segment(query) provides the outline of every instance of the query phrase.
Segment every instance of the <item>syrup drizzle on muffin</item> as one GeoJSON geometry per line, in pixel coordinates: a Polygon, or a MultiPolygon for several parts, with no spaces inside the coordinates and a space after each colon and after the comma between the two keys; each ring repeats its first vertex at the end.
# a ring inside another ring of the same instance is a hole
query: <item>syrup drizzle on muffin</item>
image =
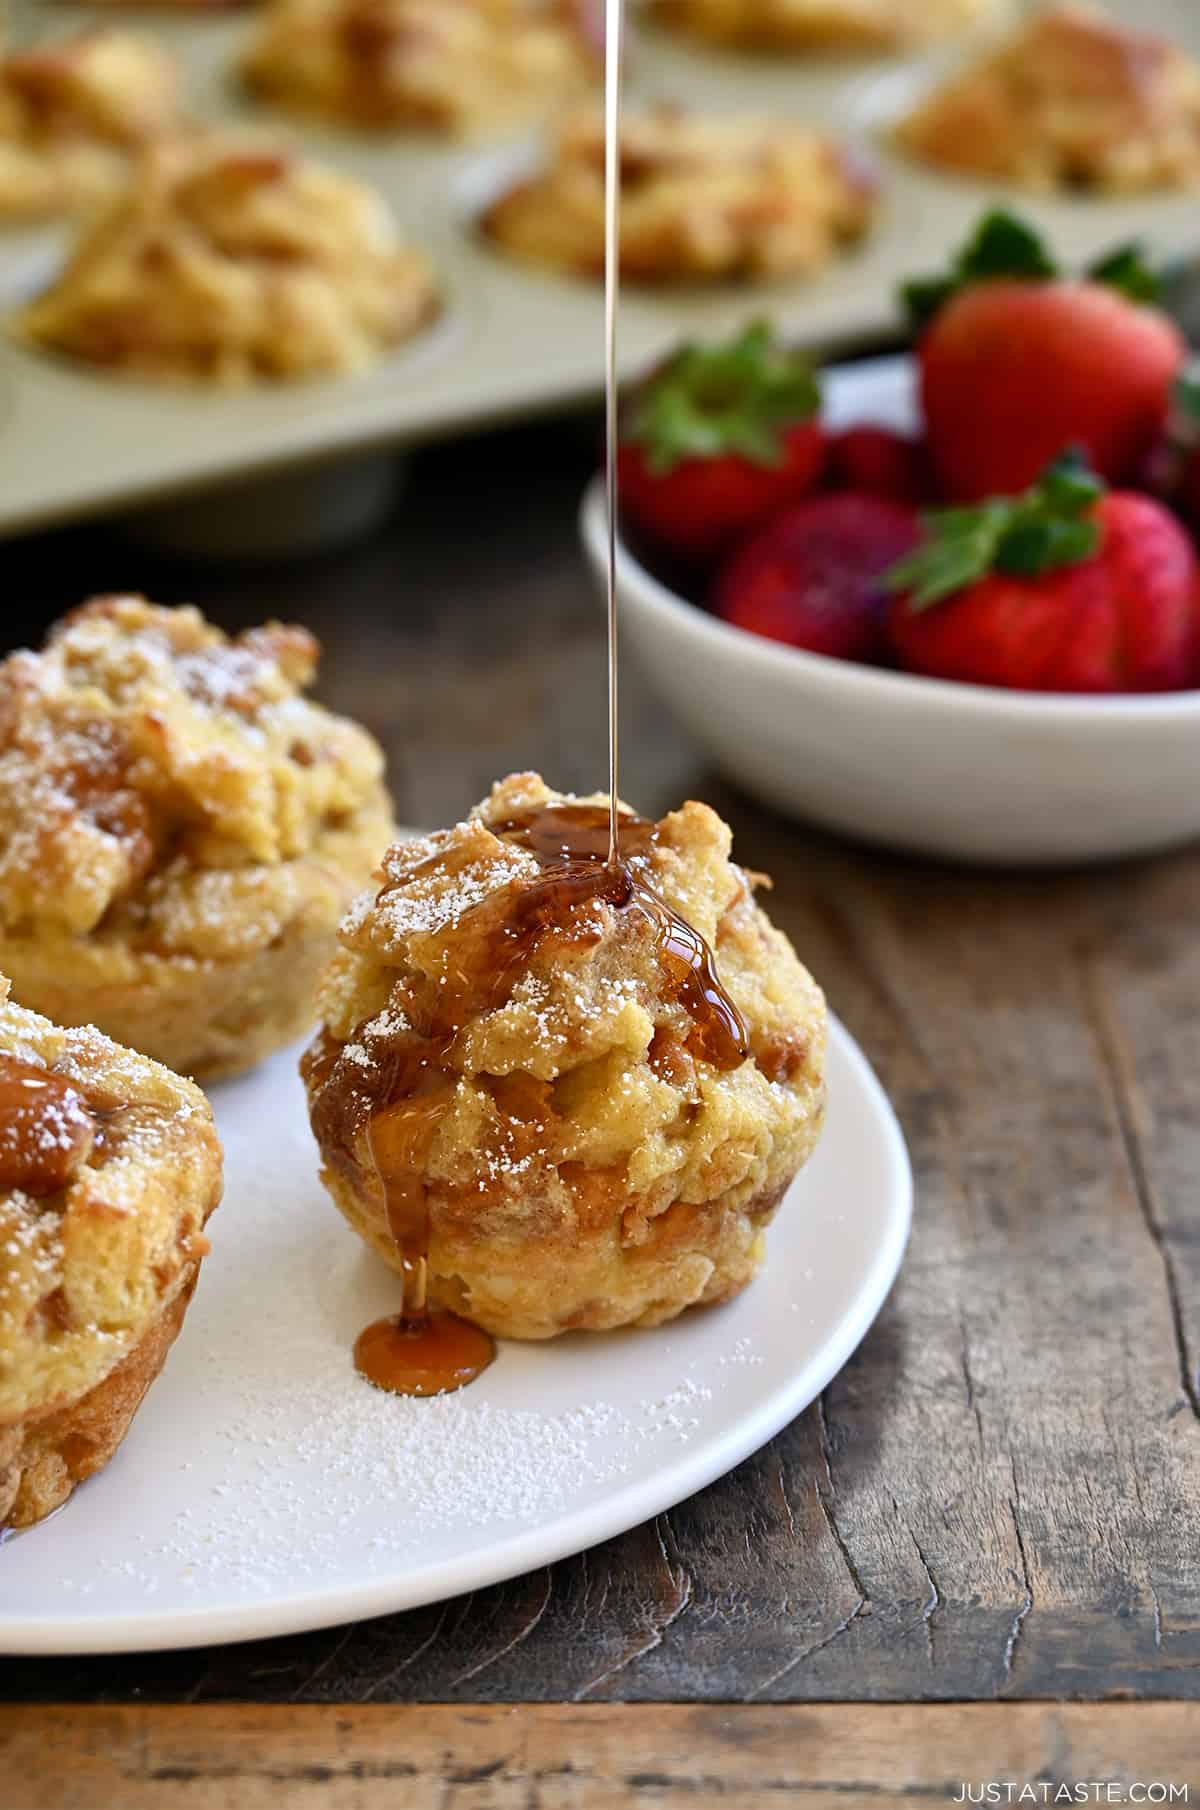
{"type": "Polygon", "coordinates": [[[65,1186],[88,1155],[94,1140],[97,1123],[84,1094],[60,1074],[7,1054],[0,1054],[0,1190],[19,1190],[36,1198],[56,1192],[65,1186]]]}
{"type": "MultiPolygon", "coordinates": [[[[453,1390],[473,1380],[494,1358],[490,1335],[426,1299],[431,1218],[425,1172],[433,1140],[456,1095],[457,1073],[451,1057],[464,1026],[507,1002],[536,949],[598,941],[602,928],[595,907],[638,916],[650,929],[669,996],[679,1001],[692,1023],[687,1052],[719,1069],[734,1069],[751,1053],[746,1023],[718,977],[713,953],[704,938],[651,887],[646,871],[657,826],[618,805],[617,620],[615,570],[619,185],[618,166],[622,0],[607,0],[606,109],[606,470],[610,522],[608,592],[609,799],[604,805],[561,801],[537,806],[489,825],[496,837],[533,857],[533,871],[462,902],[452,949],[444,957],[434,1009],[425,1023],[394,1028],[386,1016],[382,1036],[366,1033],[357,1051],[370,1087],[321,1088],[314,1111],[314,1128],[323,1147],[340,1148],[351,1165],[366,1147],[401,1263],[403,1303],[400,1315],[374,1322],[359,1336],[354,1351],[356,1367],[373,1383],[398,1393],[426,1395],[453,1390]]],[[[378,906],[386,912],[414,882],[463,858],[461,852],[438,848],[379,894],[378,906]]],[[[319,1074],[323,1058],[319,1045],[309,1074],[319,1074]]]]}
{"type": "MultiPolygon", "coordinates": [[[[386,1015],[380,1030],[364,1032],[355,1057],[365,1084],[321,1089],[313,1116],[318,1138],[356,1164],[356,1150],[366,1145],[385,1206],[389,1229],[402,1258],[404,1304],[400,1316],[368,1326],[355,1345],[355,1362],[369,1380],[400,1393],[427,1395],[462,1386],[490,1362],[494,1350],[486,1334],[427,1302],[428,1192],[422,1177],[431,1143],[454,1098],[457,1076],[452,1051],[464,1026],[505,1003],[535,950],[551,940],[560,947],[597,941],[601,931],[595,905],[638,915],[650,926],[668,990],[693,1020],[688,1053],[720,1069],[733,1069],[749,1055],[749,1039],[742,1016],[717,976],[715,960],[706,940],[659,896],[646,879],[645,864],[657,827],[628,812],[620,814],[620,858],[614,867],[607,859],[610,831],[608,805],[555,803],[492,824],[494,835],[534,856],[536,870],[467,904],[457,921],[453,947],[440,973],[436,1008],[424,1024],[396,1023],[386,1015]]],[[[403,894],[415,882],[461,858],[459,851],[436,850],[380,895],[379,906],[404,908],[403,894]]]]}

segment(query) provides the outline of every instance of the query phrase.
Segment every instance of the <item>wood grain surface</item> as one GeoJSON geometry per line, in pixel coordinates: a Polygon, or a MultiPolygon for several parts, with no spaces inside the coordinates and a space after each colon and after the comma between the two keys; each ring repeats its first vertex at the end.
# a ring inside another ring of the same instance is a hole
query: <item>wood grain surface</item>
{"type": "Polygon", "coordinates": [[[200,1810],[458,1810],[730,1810],[771,1810],[788,1801],[812,1810],[891,1806],[937,1810],[991,1785],[1048,1794],[1025,1802],[1054,1802],[1054,1793],[1086,1787],[1094,1794],[1074,1802],[1121,1803],[1149,1787],[1175,1789],[1174,1803],[1195,1802],[1200,1783],[1193,1714],[1181,1705],[1112,1706],[539,1706],[376,1706],[341,1709],[229,1706],[0,1709],[0,1781],[7,1810],[158,1810],[166,1803],[200,1810]]]}
{"type": "MultiPolygon", "coordinates": [[[[732,819],[740,858],[775,875],[772,909],[883,1076],[910,1141],[919,1185],[913,1242],[895,1293],[861,1350],[815,1406],[736,1473],[653,1523],[582,1556],[458,1601],[349,1628],[220,1650],[113,1659],[0,1661],[0,1694],[11,1699],[396,1701],[837,1700],[1192,1698],[1200,1695],[1200,1215],[1200,939],[1195,935],[1200,859],[1194,852],[1097,872],[1020,876],[949,869],[838,843],[757,810],[711,775],[630,666],[624,691],[624,792],[644,810],[702,794],[732,819]]],[[[428,824],[457,817],[506,769],[539,765],[555,784],[590,789],[604,779],[603,625],[577,550],[572,512],[594,454],[590,428],[564,424],[428,451],[387,530],[358,551],[295,567],[229,573],[155,560],[93,530],[7,548],[10,638],[34,636],[52,613],[92,588],[137,584],[169,602],[192,597],[229,625],[281,614],[310,622],[327,645],[323,695],[363,718],[387,745],[400,816],[428,824]]]]}

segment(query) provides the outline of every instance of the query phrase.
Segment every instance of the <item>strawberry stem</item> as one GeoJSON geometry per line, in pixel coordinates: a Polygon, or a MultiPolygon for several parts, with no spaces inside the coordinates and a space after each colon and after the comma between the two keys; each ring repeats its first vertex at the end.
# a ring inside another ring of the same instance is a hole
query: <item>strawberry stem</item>
{"type": "MultiPolygon", "coordinates": [[[[900,295],[915,332],[923,330],[946,302],[963,289],[977,283],[1001,279],[1032,281],[1049,280],[1062,274],[1039,234],[1019,217],[1001,208],[987,212],[944,276],[912,280],[901,287],[900,295]]],[[[1146,304],[1158,300],[1162,284],[1136,241],[1117,248],[1084,271],[1087,279],[1115,289],[1132,301],[1146,304]]]]}
{"type": "Polygon", "coordinates": [[[783,463],[785,429],[811,419],[820,407],[820,394],[808,357],[776,340],[767,322],[755,322],[733,340],[712,346],[685,344],[633,394],[629,411],[628,437],[642,445],[650,472],[661,477],[686,460],[713,458],[733,454],[768,468],[783,463]]]}
{"type": "Polygon", "coordinates": [[[900,294],[915,330],[921,330],[953,295],[974,283],[1001,278],[1050,279],[1059,273],[1040,236],[1020,218],[1002,209],[994,209],[985,214],[945,276],[911,281],[903,285],[900,294]]]}
{"type": "Polygon", "coordinates": [[[1101,530],[1093,508],[1106,488],[1079,452],[1071,449],[1051,464],[1035,485],[1017,498],[989,500],[977,506],[936,510],[923,518],[927,539],[884,576],[887,589],[907,594],[907,605],[914,612],[921,612],[992,573],[1032,578],[1088,560],[1099,550],[1101,530]]]}

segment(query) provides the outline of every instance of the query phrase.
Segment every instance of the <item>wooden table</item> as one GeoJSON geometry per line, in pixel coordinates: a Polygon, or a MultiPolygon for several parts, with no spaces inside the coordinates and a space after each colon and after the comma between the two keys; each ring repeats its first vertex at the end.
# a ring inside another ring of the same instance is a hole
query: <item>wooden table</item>
{"type": "MultiPolygon", "coordinates": [[[[624,684],[624,790],[654,812],[691,793],[710,798],[733,822],[741,859],[775,875],[772,909],[879,1070],[910,1140],[919,1187],[913,1240],[897,1289],[859,1352],[813,1408],[734,1474],[651,1524],[558,1566],[441,1606],[328,1632],[208,1651],[97,1659],[0,1662],[1,1726],[12,1805],[379,1805],[774,1804],[792,1792],[813,1805],[952,1802],[960,1779],[1187,1780],[1199,1802],[1200,1591],[1200,1093],[1200,943],[1194,934],[1200,859],[1192,853],[1097,872],[1034,876],[966,872],[852,847],[764,814],[712,775],[630,666],[624,684]]],[[[326,644],[325,699],[363,719],[387,746],[400,817],[427,824],[454,818],[507,769],[538,765],[555,784],[590,790],[605,777],[603,626],[578,553],[572,514],[593,455],[592,425],[572,422],[427,451],[389,528],[359,550],[294,567],[220,572],[152,559],[92,529],[4,548],[9,639],[29,637],[85,591],[135,583],[165,601],[195,600],[228,626],[279,613],[311,623],[326,644]]]]}

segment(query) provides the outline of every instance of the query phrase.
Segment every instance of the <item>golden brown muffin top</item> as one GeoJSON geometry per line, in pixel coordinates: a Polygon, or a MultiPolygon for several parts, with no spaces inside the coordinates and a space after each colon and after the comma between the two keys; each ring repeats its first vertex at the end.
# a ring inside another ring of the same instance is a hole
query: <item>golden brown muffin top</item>
{"type": "Polygon", "coordinates": [[[209,1106],[196,1085],[107,1039],[92,1027],[65,1030],[7,1000],[8,983],[0,976],[0,1427],[75,1399],[102,1379],[133,1347],[179,1290],[207,1248],[202,1226],[220,1194],[221,1153],[209,1106]]]}
{"type": "Polygon", "coordinates": [[[654,824],[637,868],[663,902],[703,936],[712,949],[720,982],[745,1022],[749,1049],[744,1060],[723,1049],[714,1061],[654,922],[599,895],[564,913],[553,911],[543,934],[521,935],[510,960],[503,923],[521,922],[520,905],[546,876],[535,855],[502,832],[508,822],[568,801],[534,774],[502,780],[468,819],[449,830],[394,847],[384,860],[379,894],[365,895],[347,917],[320,995],[327,1035],[306,1061],[310,1088],[328,1092],[320,1138],[327,1159],[336,1162],[338,1141],[354,1162],[363,1108],[387,1097],[400,1063],[412,1069],[432,1031],[433,1059],[454,1095],[427,1156],[429,1174],[462,1183],[481,1166],[492,1178],[527,1167],[629,1164],[636,1192],[681,1184],[690,1145],[701,1189],[705,1159],[727,1122],[783,1126],[808,1114],[820,1075],[824,1018],[823,998],[787,942],[754,904],[751,878],[730,860],[730,829],[707,805],[691,802],[654,824]],[[456,1035],[446,1043],[447,993],[458,995],[456,1035]]]}
{"type": "Polygon", "coordinates": [[[1119,23],[1089,5],[1069,3],[1049,7],[1035,15],[987,56],[941,86],[897,131],[901,143],[931,161],[967,171],[1007,177],[1033,189],[1088,187],[1115,193],[1195,185],[1200,179],[1200,66],[1169,40],[1119,23]]]}
{"type": "Polygon", "coordinates": [[[347,118],[361,125],[403,125],[466,132],[556,105],[593,82],[601,68],[596,45],[583,25],[586,0],[276,0],[242,64],[243,78],[256,90],[285,104],[347,118]]]}
{"type": "Polygon", "coordinates": [[[719,42],[766,48],[817,49],[860,45],[871,48],[892,48],[942,35],[963,27],[994,4],[997,0],[652,0],[652,9],[667,22],[719,42]]]}
{"type": "Polygon", "coordinates": [[[438,311],[437,286],[426,254],[401,242],[381,196],[347,176],[298,155],[278,141],[246,133],[214,131],[158,142],[141,155],[122,194],[91,224],[58,280],[22,313],[18,325],[30,339],[78,358],[152,379],[228,384],[357,371],[426,325],[438,311]]]}
{"type": "Polygon", "coordinates": [[[274,867],[309,852],[326,830],[381,793],[382,754],[368,733],[303,696],[315,675],[319,646],[304,628],[273,623],[228,637],[193,608],[163,608],[134,595],[94,598],[56,626],[42,652],[17,651],[0,664],[0,925],[19,934],[45,926],[86,934],[168,864],[203,876],[274,867]]]}
{"type": "MultiPolygon", "coordinates": [[[[626,278],[646,282],[815,273],[870,224],[875,198],[874,180],[833,136],[793,121],[751,116],[695,114],[672,104],[625,113],[620,133],[621,261],[626,278]]],[[[507,249],[522,257],[593,277],[602,276],[604,264],[604,124],[602,114],[590,108],[570,117],[558,134],[547,166],[495,202],[485,218],[485,228],[507,249]]]]}
{"type": "Polygon", "coordinates": [[[35,219],[109,199],[127,172],[132,151],[181,126],[178,75],[169,54],[152,40],[117,30],[95,30],[10,52],[0,58],[0,219],[35,219]]]}
{"type": "Polygon", "coordinates": [[[129,149],[171,129],[179,123],[179,82],[173,59],[154,39],[118,30],[96,29],[6,53],[0,60],[0,140],[44,146],[79,138],[129,149]]]}
{"type": "MultiPolygon", "coordinates": [[[[255,4],[257,0],[143,0],[148,7],[165,11],[221,12],[237,9],[247,5],[255,4]]],[[[127,7],[130,0],[86,0],[86,4],[102,6],[108,5],[127,7]]]]}

